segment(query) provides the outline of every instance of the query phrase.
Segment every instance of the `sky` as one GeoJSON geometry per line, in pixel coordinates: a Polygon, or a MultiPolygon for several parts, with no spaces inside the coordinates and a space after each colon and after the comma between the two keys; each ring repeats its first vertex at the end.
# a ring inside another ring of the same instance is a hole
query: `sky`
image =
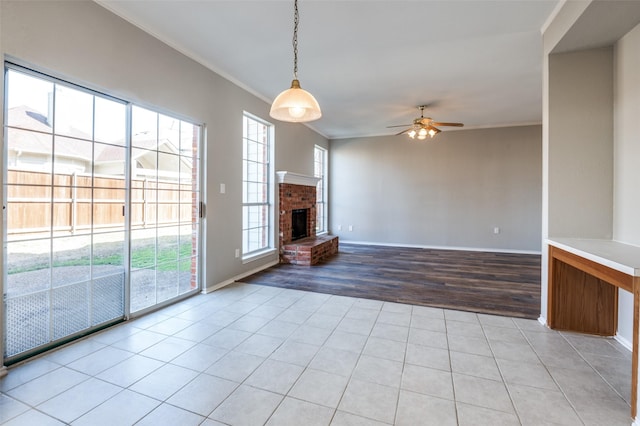
{"type": "MultiPolygon", "coordinates": [[[[52,100],[55,86],[55,128],[56,134],[65,134],[76,135],[78,131],[98,141],[122,145],[126,138],[126,104],[62,84],[58,84],[9,68],[7,75],[7,105],[9,109],[24,105],[47,117],[50,109],[50,100],[52,100]],[[68,132],[72,128],[77,131],[68,132]]],[[[148,139],[160,131],[160,138],[168,138],[178,150],[180,146],[180,139],[183,138],[183,153],[190,155],[193,130],[192,124],[133,105],[132,129],[134,145],[137,135],[141,135],[141,139],[148,139]],[[179,127],[183,132],[182,136],[178,131],[179,127]]]]}

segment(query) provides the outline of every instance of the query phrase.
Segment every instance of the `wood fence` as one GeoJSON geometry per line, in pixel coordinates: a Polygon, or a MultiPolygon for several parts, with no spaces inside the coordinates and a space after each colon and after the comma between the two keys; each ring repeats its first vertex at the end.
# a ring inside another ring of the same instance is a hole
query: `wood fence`
{"type": "MultiPolygon", "coordinates": [[[[74,233],[99,228],[124,229],[125,222],[124,209],[126,201],[126,183],[124,178],[77,173],[61,173],[55,174],[17,170],[8,170],[7,181],[7,234],[36,233],[50,230],[74,233]]],[[[132,179],[130,192],[131,202],[131,225],[136,228],[176,223],[191,223],[197,213],[198,199],[195,184],[164,180],[146,179],[132,179]]]]}

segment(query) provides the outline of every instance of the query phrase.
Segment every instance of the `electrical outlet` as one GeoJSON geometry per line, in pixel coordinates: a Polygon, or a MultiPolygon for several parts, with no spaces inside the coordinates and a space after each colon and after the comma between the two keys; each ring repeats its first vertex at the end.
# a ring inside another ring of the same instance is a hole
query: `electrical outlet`
{"type": "Polygon", "coordinates": [[[353,225],[349,225],[348,229],[349,231],[353,231],[353,225]]]}
{"type": "Polygon", "coordinates": [[[342,225],[337,225],[337,230],[340,231],[342,230],[342,225]]]}
{"type": "Polygon", "coordinates": [[[226,187],[225,183],[220,183],[220,194],[225,194],[226,192],[226,187]]]}
{"type": "Polygon", "coordinates": [[[240,256],[240,249],[235,249],[235,258],[239,258],[240,256]]]}
{"type": "Polygon", "coordinates": [[[500,228],[498,227],[494,227],[493,232],[495,234],[499,234],[500,232],[500,228]]]}

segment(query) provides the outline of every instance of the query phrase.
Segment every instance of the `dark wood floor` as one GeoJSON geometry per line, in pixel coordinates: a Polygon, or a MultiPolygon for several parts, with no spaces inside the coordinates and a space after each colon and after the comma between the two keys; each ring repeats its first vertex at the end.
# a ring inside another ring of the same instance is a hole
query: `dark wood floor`
{"type": "Polygon", "coordinates": [[[280,264],[240,280],[248,283],[396,302],[534,319],[539,317],[540,309],[540,255],[516,254],[360,245],[340,243],[339,254],[320,264],[311,267],[280,264]]]}

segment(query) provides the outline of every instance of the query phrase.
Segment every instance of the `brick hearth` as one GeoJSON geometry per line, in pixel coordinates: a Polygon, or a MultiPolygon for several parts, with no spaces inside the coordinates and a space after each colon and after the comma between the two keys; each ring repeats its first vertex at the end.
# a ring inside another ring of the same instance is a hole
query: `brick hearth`
{"type": "Polygon", "coordinates": [[[330,235],[322,235],[320,236],[310,237],[298,240],[284,245],[281,251],[281,263],[288,263],[308,266],[313,265],[337,253],[338,251],[338,237],[330,235]]]}

